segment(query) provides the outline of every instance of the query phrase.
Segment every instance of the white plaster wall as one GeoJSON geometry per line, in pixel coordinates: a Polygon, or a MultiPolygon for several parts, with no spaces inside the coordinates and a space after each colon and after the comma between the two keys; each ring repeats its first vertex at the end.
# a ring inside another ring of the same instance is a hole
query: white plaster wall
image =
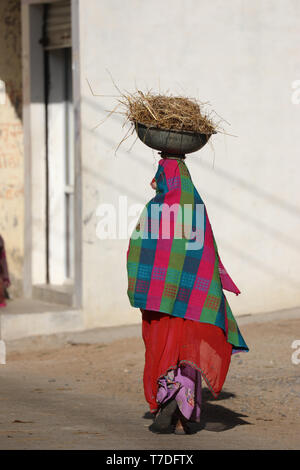
{"type": "Polygon", "coordinates": [[[22,80],[21,57],[21,45],[20,2],[4,0],[0,2],[0,80],[2,84],[2,90],[0,106],[0,233],[4,238],[11,284],[8,290],[11,297],[18,297],[22,295],[23,288],[22,283],[22,272],[24,253],[23,235],[24,219],[24,207],[23,203],[24,183],[23,131],[22,118],[22,80]]]}
{"type": "Polygon", "coordinates": [[[86,77],[97,94],[117,94],[107,70],[122,90],[151,89],[187,95],[210,101],[214,109],[232,124],[225,129],[238,137],[219,135],[212,138],[214,150],[209,146],[186,159],[193,179],[206,204],[223,263],[242,292],[239,297],[228,292],[227,296],[235,315],[267,311],[300,305],[300,243],[298,235],[300,229],[299,160],[299,133],[300,105],[292,103],[292,83],[299,78],[300,3],[295,0],[251,0],[209,0],[163,0],[140,1],[136,0],[80,0],[80,46],[82,101],[82,198],[83,220],[83,302],[87,326],[120,324],[139,321],[140,313],[130,307],[127,297],[126,256],[128,240],[98,240],[96,234],[98,219],[95,212],[100,203],[118,203],[119,196],[127,195],[129,203],[145,203],[153,194],[149,184],[155,172],[157,159],[151,150],[138,141],[129,153],[134,136],[123,143],[115,157],[113,152],[124,135],[121,116],[113,115],[95,131],[91,131],[106,115],[105,110],[114,108],[117,98],[93,97],[86,81],[86,77]]]}

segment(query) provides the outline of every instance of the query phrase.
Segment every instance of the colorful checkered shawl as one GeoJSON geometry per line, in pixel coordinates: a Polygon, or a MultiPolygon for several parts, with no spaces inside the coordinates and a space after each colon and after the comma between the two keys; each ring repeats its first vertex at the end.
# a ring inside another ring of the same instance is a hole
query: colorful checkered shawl
{"type": "Polygon", "coordinates": [[[196,321],[209,323],[220,327],[224,330],[228,342],[233,345],[233,352],[240,350],[248,350],[226,298],[223,289],[239,294],[239,290],[226,271],[221,261],[205,206],[193,183],[185,162],[181,159],[169,158],[160,160],[157,172],[154,178],[157,184],[156,195],[144,208],[136,228],[131,237],[127,254],[128,294],[131,305],[138,308],[156,311],[196,321]]]}

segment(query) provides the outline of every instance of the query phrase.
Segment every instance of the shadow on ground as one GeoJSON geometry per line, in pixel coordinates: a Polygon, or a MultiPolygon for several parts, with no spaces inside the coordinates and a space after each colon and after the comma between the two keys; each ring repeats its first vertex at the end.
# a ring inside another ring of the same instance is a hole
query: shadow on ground
{"type": "MultiPolygon", "coordinates": [[[[241,418],[247,417],[247,415],[237,413],[223,406],[216,403],[216,399],[214,399],[208,389],[204,389],[202,395],[201,422],[199,423],[193,423],[191,426],[195,432],[204,429],[208,431],[219,432],[234,428],[234,427],[251,423],[241,418]]],[[[223,391],[218,395],[218,400],[225,400],[234,398],[236,395],[230,392],[223,391]]]]}

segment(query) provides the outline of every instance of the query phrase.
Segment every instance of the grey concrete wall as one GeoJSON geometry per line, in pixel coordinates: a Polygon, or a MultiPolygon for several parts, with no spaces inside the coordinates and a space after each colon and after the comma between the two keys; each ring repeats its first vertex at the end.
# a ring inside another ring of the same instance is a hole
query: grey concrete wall
{"type": "Polygon", "coordinates": [[[82,261],[83,265],[83,303],[88,326],[122,324],[136,321],[140,313],[130,307],[127,299],[126,256],[128,239],[99,240],[95,234],[98,221],[96,211],[99,203],[112,203],[117,206],[120,196],[127,196],[129,203],[145,203],[153,194],[149,184],[155,172],[158,159],[146,146],[139,142],[128,152],[134,137],[123,143],[115,156],[114,151],[127,130],[122,127],[122,117],[116,113],[96,130],[92,130],[116,104],[116,98],[92,96],[85,78],[91,82],[94,93],[118,95],[107,72],[108,68],[121,90],[131,90],[148,88],[196,97],[204,101],[210,100],[213,109],[232,124],[225,129],[238,137],[219,134],[212,139],[213,148],[208,145],[201,151],[188,157],[187,162],[194,181],[206,204],[223,262],[243,294],[237,297],[228,293],[227,297],[235,315],[267,311],[300,305],[299,273],[300,259],[298,234],[300,229],[299,160],[299,130],[300,107],[295,100],[295,82],[299,77],[300,3],[296,1],[240,0],[221,1],[187,0],[152,0],[148,2],[113,0],[80,0],[80,50],[82,105],[82,193],[83,229],[82,261]]]}

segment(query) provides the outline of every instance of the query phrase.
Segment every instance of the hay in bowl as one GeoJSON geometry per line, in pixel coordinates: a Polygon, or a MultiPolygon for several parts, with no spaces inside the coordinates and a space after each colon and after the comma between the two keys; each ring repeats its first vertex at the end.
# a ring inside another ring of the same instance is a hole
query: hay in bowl
{"type": "Polygon", "coordinates": [[[190,98],[179,96],[170,96],[148,92],[144,93],[138,90],[135,94],[123,94],[122,98],[119,102],[125,109],[124,113],[129,121],[133,123],[140,123],[148,127],[153,127],[165,130],[184,131],[209,135],[214,134],[218,132],[218,123],[214,123],[210,115],[204,108],[205,104],[190,98]]]}
{"type": "Polygon", "coordinates": [[[148,91],[143,92],[139,89],[132,93],[121,91],[111,76],[112,81],[119,95],[99,95],[94,93],[89,82],[87,81],[93,96],[106,97],[104,96],[117,98],[117,104],[108,114],[105,119],[98,123],[93,130],[94,130],[113,114],[122,114],[125,118],[122,128],[129,122],[133,125],[127,132],[115,150],[115,154],[122,143],[130,137],[139,127],[144,125],[149,129],[154,129],[173,132],[198,134],[206,143],[212,134],[220,133],[228,135],[233,135],[227,133],[220,124],[224,122],[230,125],[227,121],[219,116],[215,111],[210,108],[209,102],[202,102],[194,98],[190,98],[182,96],[176,96],[148,91]]]}

